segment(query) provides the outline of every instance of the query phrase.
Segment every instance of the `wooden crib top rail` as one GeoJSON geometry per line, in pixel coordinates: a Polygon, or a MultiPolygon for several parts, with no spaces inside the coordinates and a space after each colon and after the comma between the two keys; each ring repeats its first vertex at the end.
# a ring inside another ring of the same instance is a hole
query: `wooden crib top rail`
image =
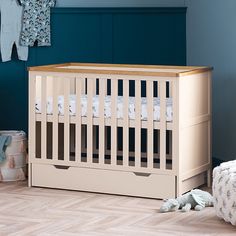
{"type": "Polygon", "coordinates": [[[152,65],[148,65],[114,64],[108,64],[86,63],[67,63],[63,64],[58,64],[41,66],[31,67],[28,68],[29,71],[46,72],[51,72],[74,73],[79,73],[100,74],[104,74],[125,75],[148,76],[176,77],[186,76],[188,75],[201,73],[213,70],[213,67],[184,66],[172,66],[152,65]]]}

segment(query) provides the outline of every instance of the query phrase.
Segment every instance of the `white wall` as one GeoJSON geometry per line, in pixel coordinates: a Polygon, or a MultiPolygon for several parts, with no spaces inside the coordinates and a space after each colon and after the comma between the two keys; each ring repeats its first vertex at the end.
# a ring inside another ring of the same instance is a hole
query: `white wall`
{"type": "Polygon", "coordinates": [[[187,60],[189,65],[209,65],[214,67],[213,82],[213,156],[223,160],[227,160],[236,159],[236,75],[236,0],[186,0],[186,4],[188,8],[187,13],[187,60]]]}
{"type": "Polygon", "coordinates": [[[57,6],[60,7],[153,7],[164,6],[162,7],[168,6],[173,7],[180,6],[184,6],[184,0],[57,0],[57,6]]]}

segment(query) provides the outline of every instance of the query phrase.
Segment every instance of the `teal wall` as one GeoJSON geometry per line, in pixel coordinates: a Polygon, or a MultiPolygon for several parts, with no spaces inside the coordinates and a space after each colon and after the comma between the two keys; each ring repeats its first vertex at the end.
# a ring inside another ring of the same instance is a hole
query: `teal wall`
{"type": "Polygon", "coordinates": [[[0,105],[2,113],[0,117],[0,129],[22,129],[27,131],[28,115],[28,92],[27,67],[37,65],[54,63],[75,62],[96,62],[119,63],[161,64],[178,65],[186,65],[186,8],[54,8],[52,11],[52,47],[35,47],[30,49],[29,61],[26,63],[18,61],[15,55],[13,62],[0,63],[0,92],[1,96],[0,105]]]}
{"type": "Polygon", "coordinates": [[[186,0],[186,6],[188,7],[187,16],[187,63],[190,65],[209,65],[214,67],[213,78],[213,156],[218,159],[227,160],[231,160],[236,158],[236,106],[235,108],[236,95],[236,29],[235,25],[236,21],[236,0],[230,0],[225,1],[219,0],[186,0]]]}

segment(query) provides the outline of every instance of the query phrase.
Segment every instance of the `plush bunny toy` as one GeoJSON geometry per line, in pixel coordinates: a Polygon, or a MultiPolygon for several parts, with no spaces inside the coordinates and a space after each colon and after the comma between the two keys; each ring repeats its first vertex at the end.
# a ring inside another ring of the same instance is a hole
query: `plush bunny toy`
{"type": "Polygon", "coordinates": [[[191,210],[189,209],[195,209],[193,210],[199,211],[203,209],[204,207],[208,207],[213,206],[213,198],[211,194],[207,192],[197,189],[195,189],[175,199],[171,199],[165,200],[164,204],[161,206],[160,211],[161,213],[173,211],[178,211],[176,210],[181,209],[182,212],[187,212],[191,210]]]}

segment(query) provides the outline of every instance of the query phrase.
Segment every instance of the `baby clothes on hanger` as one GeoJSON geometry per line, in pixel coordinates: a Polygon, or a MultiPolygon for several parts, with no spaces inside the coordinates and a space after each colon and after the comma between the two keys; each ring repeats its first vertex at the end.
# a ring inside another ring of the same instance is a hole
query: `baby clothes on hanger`
{"type": "Polygon", "coordinates": [[[50,46],[51,44],[50,33],[51,35],[50,28],[50,8],[55,6],[56,2],[56,0],[19,0],[23,6],[24,8],[23,19],[23,23],[20,42],[22,46],[33,46],[36,40],[38,42],[38,46],[50,46]]]}
{"type": "Polygon", "coordinates": [[[28,59],[28,48],[29,47],[20,45],[19,40],[20,42],[20,35],[22,26],[21,22],[22,22],[23,7],[18,4],[17,0],[0,0],[1,23],[0,44],[1,54],[3,63],[4,62],[12,60],[11,59],[12,52],[13,46],[15,43],[17,50],[19,59],[25,61],[28,59]]]}

